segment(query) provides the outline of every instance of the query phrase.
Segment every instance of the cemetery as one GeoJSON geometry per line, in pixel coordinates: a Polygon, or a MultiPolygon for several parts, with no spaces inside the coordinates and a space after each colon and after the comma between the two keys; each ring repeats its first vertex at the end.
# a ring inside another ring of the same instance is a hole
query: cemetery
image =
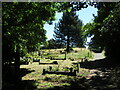
{"type": "Polygon", "coordinates": [[[119,55],[120,49],[120,2],[100,2],[86,0],[86,2],[82,1],[76,2],[72,1],[68,2],[67,1],[61,2],[53,2],[48,0],[48,2],[36,2],[40,0],[28,0],[28,2],[19,2],[19,0],[13,0],[13,2],[7,2],[7,0],[3,0],[6,2],[0,2],[2,16],[0,19],[1,24],[3,30],[0,34],[1,39],[2,43],[0,43],[2,48],[1,51],[2,52],[1,59],[1,64],[2,76],[2,81],[0,81],[2,85],[2,90],[120,90],[120,66],[119,62],[120,54],[119,55]]]}
{"type": "MultiPolygon", "coordinates": [[[[31,63],[23,65],[22,63],[21,68],[21,69],[24,68],[29,69],[27,70],[34,71],[22,77],[22,80],[33,79],[37,81],[36,83],[39,84],[35,87],[39,88],[44,89],[55,87],[55,89],[56,89],[58,85],[60,89],[60,85],[61,86],[65,88],[69,87],[69,86],[73,88],[75,86],[70,86],[71,81],[76,80],[74,83],[77,82],[77,78],[79,80],[79,84],[80,83],[84,86],[81,88],[84,88],[92,84],[88,83],[90,79],[96,80],[97,79],[102,79],[105,75],[105,81],[106,83],[107,77],[106,76],[108,72],[109,74],[111,70],[114,71],[112,69],[107,71],[105,69],[105,73],[98,69],[99,70],[94,69],[91,63],[91,62],[95,62],[93,61],[95,53],[84,48],[74,48],[74,51],[73,51],[66,55],[64,54],[66,53],[62,54],[59,51],[59,49],[51,49],[50,51],[48,50],[44,50],[44,54],[40,54],[43,56],[35,55],[34,53],[33,57],[35,57],[36,60],[40,60],[38,61],[30,61],[31,63]],[[65,57],[66,56],[66,59],[61,59],[65,57]],[[52,58],[50,57],[54,57],[54,59],[50,59],[52,58]],[[74,53],[72,53],[76,51],[78,52],[74,53]],[[77,56],[78,53],[80,57],[77,56]],[[41,84],[38,82],[42,82],[41,84]],[[49,52],[49,54],[46,53],[49,52]],[[60,59],[55,59],[58,58],[60,59]],[[88,53],[89,51],[89,55],[88,53]],[[49,56],[50,58],[48,58],[49,56]]],[[[111,73],[111,75],[114,75],[114,73],[111,73]]],[[[108,78],[112,78],[113,77],[108,77],[108,78]]],[[[110,80],[107,84],[110,82],[111,82],[110,80]]],[[[33,60],[35,59],[31,59],[33,60]]],[[[115,88],[114,86],[113,88],[115,88]]],[[[99,63],[100,65],[100,62],[99,63]]],[[[102,65],[102,62],[101,63],[102,65]]]]}

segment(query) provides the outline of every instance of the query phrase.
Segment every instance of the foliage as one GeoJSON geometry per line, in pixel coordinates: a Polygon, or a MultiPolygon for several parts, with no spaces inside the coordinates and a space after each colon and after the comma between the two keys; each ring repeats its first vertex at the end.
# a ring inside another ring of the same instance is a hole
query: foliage
{"type": "Polygon", "coordinates": [[[93,23],[89,23],[83,27],[83,30],[87,31],[84,34],[84,35],[89,36],[95,35],[94,36],[92,39],[92,43],[91,41],[90,46],[94,48],[98,48],[105,49],[105,55],[108,57],[117,57],[115,58],[119,57],[119,50],[120,52],[119,48],[120,44],[119,42],[120,38],[120,30],[119,32],[120,26],[119,27],[120,20],[119,22],[120,13],[119,15],[120,9],[120,3],[114,2],[113,4],[112,2],[110,3],[100,2],[98,5],[98,16],[95,16],[94,22],[93,23]]]}
{"type": "Polygon", "coordinates": [[[43,26],[45,23],[46,22],[50,24],[52,24],[52,20],[55,20],[55,11],[62,12],[60,11],[66,12],[67,9],[69,12],[71,7],[73,11],[74,10],[80,10],[81,8],[85,8],[89,5],[85,2],[63,2],[59,3],[53,2],[41,2],[37,3],[33,2],[28,2],[24,3],[20,2],[13,2],[5,3],[4,1],[2,9],[3,29],[3,53],[7,53],[3,55],[3,61],[6,62],[11,62],[16,55],[16,52],[17,48],[20,49],[20,56],[25,56],[27,52],[36,51],[34,50],[40,49],[40,45],[47,44],[45,43],[44,43],[46,39],[45,32],[46,34],[46,30],[43,29],[43,26]],[[7,57],[5,56],[7,55],[7,57]]]}
{"type": "Polygon", "coordinates": [[[82,27],[82,32],[84,33],[82,33],[84,37],[91,37],[93,34],[93,30],[95,27],[95,23],[93,21],[92,23],[88,23],[82,27]]]}
{"type": "Polygon", "coordinates": [[[108,16],[108,17],[104,19],[103,24],[102,28],[101,26],[101,32],[104,34],[102,36],[103,44],[105,47],[106,55],[109,56],[116,58],[119,57],[119,53],[120,49],[119,48],[120,44],[119,39],[120,41],[120,30],[119,32],[120,26],[119,27],[120,22],[119,19],[120,21],[120,12],[119,14],[120,10],[120,3],[115,6],[115,7],[108,16]],[[107,39],[104,39],[105,38],[107,39]]]}
{"type": "MultiPolygon", "coordinates": [[[[24,2],[26,3],[20,2],[10,2],[8,3],[4,2],[3,4],[2,11],[3,29],[2,27],[3,31],[2,33],[3,39],[3,44],[2,42],[3,50],[3,67],[7,64],[11,65],[12,62],[16,62],[14,63],[15,69],[15,79],[14,77],[15,82],[13,83],[20,82],[21,79],[20,74],[20,57],[22,57],[26,55],[28,51],[29,52],[34,51],[40,49],[40,45],[42,44],[43,45],[47,38],[46,37],[46,31],[43,27],[45,23],[46,22],[50,23],[52,20],[56,20],[55,19],[56,3],[49,2],[43,3],[45,2],[34,3],[36,2],[24,2]]],[[[16,87],[19,87],[19,84],[17,84],[18,86],[16,87]]],[[[11,78],[10,76],[7,78],[11,78]]]]}
{"type": "Polygon", "coordinates": [[[28,64],[30,61],[30,59],[28,58],[21,58],[20,63],[21,64],[28,64]]]}
{"type": "MultiPolygon", "coordinates": [[[[16,52],[16,49],[19,48],[20,50],[21,56],[23,56],[28,52],[33,51],[39,49],[40,45],[44,43],[46,39],[45,33],[46,35],[46,30],[43,29],[43,23],[44,25],[46,21],[51,21],[55,19],[55,17],[54,19],[56,9],[54,8],[56,4],[57,3],[40,3],[28,2],[24,3],[20,2],[10,2],[8,3],[3,3],[3,22],[3,51],[4,53],[9,51],[11,51],[11,58],[12,57],[14,57],[14,55],[12,55],[13,52],[16,52]],[[44,15],[45,14],[47,15],[44,15]],[[6,42],[7,41],[9,42],[6,42]],[[7,48],[7,51],[6,49],[7,48]]],[[[9,59],[4,59],[7,60],[9,59]]]]}
{"type": "Polygon", "coordinates": [[[51,49],[59,48],[57,44],[54,39],[50,39],[49,41],[48,39],[48,48],[51,49]]]}
{"type": "Polygon", "coordinates": [[[54,37],[57,43],[60,43],[62,46],[62,44],[66,45],[67,43],[67,50],[68,48],[67,52],[69,52],[69,46],[77,46],[81,47],[83,44],[83,40],[81,34],[81,28],[83,24],[81,20],[78,19],[78,16],[77,16],[75,11],[72,11],[68,12],[68,11],[64,13],[63,14],[62,20],[61,18],[60,21],[56,24],[54,32],[54,34],[55,32],[54,37]]]}
{"type": "MultiPolygon", "coordinates": [[[[75,3],[71,4],[67,2],[60,3],[46,2],[41,2],[37,3],[33,2],[28,2],[24,3],[20,2],[11,2],[7,3],[3,2],[2,12],[3,28],[3,49],[3,65],[6,63],[11,64],[12,61],[16,62],[15,63],[15,78],[13,79],[17,79],[14,81],[18,83],[20,75],[20,57],[22,57],[26,55],[28,51],[29,52],[34,51],[40,49],[40,45],[47,44],[46,42],[45,44],[46,38],[45,33],[46,35],[46,30],[43,29],[43,26],[46,22],[50,24],[53,23],[50,21],[55,20],[55,11],[57,11],[57,10],[61,12],[62,11],[70,10],[70,7],[72,7],[72,10],[79,10],[82,8],[87,7],[86,3],[75,3]]],[[[18,86],[19,88],[19,84],[17,84],[18,86]]]]}
{"type": "MultiPolygon", "coordinates": [[[[94,36],[92,40],[92,45],[96,45],[95,46],[104,48],[104,47],[103,43],[100,43],[104,41],[103,40],[102,36],[103,32],[101,30],[102,25],[103,27],[103,22],[105,19],[106,18],[107,18],[113,8],[115,7],[116,3],[99,3],[98,12],[98,16],[95,17],[94,22],[95,22],[94,26],[93,31],[94,36]]],[[[106,39],[105,37],[104,39],[106,39]]]]}
{"type": "Polygon", "coordinates": [[[24,56],[27,52],[30,52],[39,49],[39,46],[45,42],[46,38],[45,33],[47,32],[43,29],[43,25],[46,22],[50,24],[52,24],[52,20],[55,20],[55,11],[62,12],[60,11],[66,12],[66,10],[70,11],[70,9],[74,10],[72,11],[81,10],[81,8],[85,8],[89,5],[94,5],[96,8],[97,4],[96,3],[78,2],[62,2],[58,3],[54,2],[42,2],[38,3],[32,2],[28,2],[24,3],[20,2],[13,2],[5,3],[4,1],[3,5],[2,9],[3,9],[2,13],[3,17],[2,16],[3,22],[3,52],[7,54],[9,58],[6,58],[6,56],[3,56],[4,61],[7,60],[7,62],[11,61],[15,55],[16,49],[19,48],[20,50],[20,56],[24,56]],[[11,53],[6,53],[6,52],[10,52],[11,53]]]}

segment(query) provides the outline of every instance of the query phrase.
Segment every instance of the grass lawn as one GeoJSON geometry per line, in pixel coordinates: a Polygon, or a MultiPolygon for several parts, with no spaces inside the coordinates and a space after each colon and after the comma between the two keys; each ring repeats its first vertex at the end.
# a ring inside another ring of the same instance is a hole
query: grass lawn
{"type": "MultiPolygon", "coordinates": [[[[78,76],[72,76],[62,75],[50,74],[42,75],[42,72],[43,68],[47,68],[46,69],[50,66],[54,67],[53,68],[53,70],[59,66],[59,65],[38,65],[38,64],[36,61],[35,63],[28,65],[21,65],[21,68],[25,68],[31,71],[34,71],[30,73],[29,73],[22,77],[23,82],[24,81],[28,80],[28,82],[32,80],[36,81],[34,83],[34,84],[36,87],[36,88],[41,90],[42,89],[53,88],[51,87],[60,86],[58,87],[63,86],[68,86],[70,85],[70,81],[72,81],[73,79],[73,82],[75,78],[80,78],[85,77],[89,74],[89,70],[85,69],[81,69],[80,72],[79,74],[78,72],[78,76]]],[[[60,66],[59,68],[63,68],[64,67],[69,66],[72,64],[67,60],[63,61],[60,61],[64,63],[60,63],[60,66]]]]}
{"type": "MultiPolygon", "coordinates": [[[[82,59],[80,58],[85,58],[85,57],[89,60],[87,61],[93,60],[94,63],[94,59],[92,59],[94,54],[88,50],[83,48],[74,48],[74,52],[73,50],[72,52],[67,54],[67,59],[65,60],[46,59],[45,56],[50,55],[56,58],[64,58],[65,54],[60,54],[60,51],[63,51],[63,49],[56,50],[51,49],[50,51],[48,50],[41,50],[45,52],[43,59],[41,56],[37,56],[36,54],[31,55],[29,59],[34,59],[32,58],[38,59],[39,57],[40,61],[30,63],[27,65],[20,65],[21,71],[21,75],[22,79],[21,86],[19,86],[20,90],[54,90],[58,89],[60,90],[64,90],[68,89],[68,90],[73,89],[94,90],[92,89],[101,90],[106,90],[104,89],[109,88],[109,90],[117,90],[114,88],[119,87],[119,83],[120,77],[118,76],[116,77],[118,78],[117,80],[115,75],[119,75],[120,71],[118,67],[118,69],[113,70],[110,68],[110,71],[109,68],[102,71],[102,68],[101,70],[97,69],[90,69],[80,68],[80,66],[79,66],[79,70],[76,64],[77,63],[78,64],[82,59]],[[52,67],[52,71],[70,72],[70,69],[72,66],[73,70],[78,70],[78,71],[76,76],[71,76],[58,74],[48,74],[42,75],[44,69],[48,71],[50,70],[50,66],[52,67]],[[58,64],[49,64],[55,61],[57,61],[58,64]],[[39,62],[43,63],[44,64],[39,64],[39,62]],[[51,52],[48,54],[46,53],[51,52]],[[112,70],[112,74],[111,72],[110,74],[111,71],[112,70]],[[116,72],[115,70],[116,70],[118,71],[116,72]],[[115,83],[112,82],[114,81],[115,83]],[[118,74],[116,74],[117,72],[118,74]]],[[[15,85],[10,83],[8,83],[3,86],[7,88],[6,90],[17,90],[13,88],[16,86],[15,85]]]]}
{"type": "MultiPolygon", "coordinates": [[[[73,48],[73,51],[72,51],[66,55],[67,59],[78,59],[85,58],[85,57],[89,59],[92,59],[94,56],[93,52],[89,51],[88,49],[82,48],[73,48]]],[[[45,50],[41,50],[44,51],[45,54],[48,53],[50,54],[48,55],[44,55],[46,56],[50,57],[49,56],[63,59],[64,57],[65,59],[65,54],[60,54],[60,51],[64,52],[64,49],[54,49],[48,50],[49,49],[45,50]]]]}
{"type": "MultiPolygon", "coordinates": [[[[41,89],[39,90],[44,89],[51,88],[57,86],[70,86],[70,82],[75,80],[75,78],[81,78],[86,77],[89,73],[90,75],[89,70],[85,69],[80,69],[79,71],[81,72],[77,73],[77,76],[70,76],[64,75],[48,74],[42,75],[43,69],[49,70],[49,66],[52,66],[52,71],[57,71],[55,70],[62,71],[67,71],[65,70],[70,71],[66,69],[66,67],[70,68],[71,67],[75,68],[74,67],[76,66],[71,63],[81,61],[81,58],[85,58],[85,57],[91,60],[93,57],[93,52],[91,52],[88,50],[84,48],[74,48],[74,52],[73,50],[72,52],[67,54],[67,59],[65,60],[57,60],[58,63],[57,65],[48,64],[44,65],[39,65],[38,61],[28,65],[21,65],[21,67],[19,68],[23,69],[21,68],[28,69],[28,70],[33,72],[29,73],[28,73],[23,76],[22,79],[24,81],[29,80],[27,81],[31,80],[35,81],[34,84],[35,87],[36,85],[36,88],[41,89]],[[72,59],[74,60],[71,60],[72,59]]],[[[42,50],[43,53],[44,51],[44,56],[49,56],[51,55],[52,57],[55,56],[57,57],[55,58],[64,58],[65,56],[65,54],[60,54],[60,51],[63,51],[63,49],[53,49],[49,50],[42,50]],[[47,54],[47,53],[51,53],[48,55],[47,54]]],[[[54,61],[56,61],[56,60],[52,60],[43,58],[42,57],[40,61],[46,63],[50,63],[54,61]]]]}
{"type": "MultiPolygon", "coordinates": [[[[36,86],[36,88],[40,89],[44,89],[51,88],[57,86],[69,86],[71,81],[73,80],[74,82],[75,78],[81,78],[86,77],[89,73],[90,75],[89,70],[85,69],[80,69],[80,73],[77,73],[77,76],[72,76],[62,75],[50,74],[42,75],[43,69],[49,70],[49,66],[52,66],[52,71],[57,71],[55,70],[62,71],[66,71],[65,67],[66,68],[67,67],[71,68],[69,67],[74,67],[72,63],[78,61],[76,60],[80,60],[82,58],[87,57],[88,59],[92,59],[93,57],[92,51],[91,53],[90,51],[83,48],[82,49],[76,48],[74,48],[74,51],[70,52],[72,53],[67,54],[67,59],[65,60],[57,60],[58,63],[57,65],[52,65],[48,64],[44,65],[39,65],[38,61],[28,65],[21,65],[21,69],[23,68],[27,69],[33,72],[25,74],[22,78],[23,81],[28,80],[28,81],[30,80],[34,80],[35,82],[34,81],[34,86],[36,86]],[[74,61],[71,61],[71,59],[74,59],[74,61]],[[89,52],[89,56],[88,54],[89,52]]],[[[51,49],[50,51],[48,50],[41,50],[45,53],[51,52],[51,55],[56,55],[56,53],[57,53],[63,50],[64,49],[56,49],[58,50],[51,49]]],[[[43,58],[41,62],[46,62],[44,63],[51,62],[56,61],[56,60],[44,59],[43,58]]],[[[56,58],[64,58],[65,54],[58,54],[58,57],[56,58]]]]}

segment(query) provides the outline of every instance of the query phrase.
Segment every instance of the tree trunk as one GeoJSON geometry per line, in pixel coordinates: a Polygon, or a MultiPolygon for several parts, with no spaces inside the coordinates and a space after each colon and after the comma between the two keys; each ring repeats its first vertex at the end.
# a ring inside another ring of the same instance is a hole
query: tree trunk
{"type": "Polygon", "coordinates": [[[65,61],[67,57],[66,56],[66,50],[65,53],[65,59],[64,57],[65,61]]]}
{"type": "Polygon", "coordinates": [[[18,85],[21,80],[20,73],[20,47],[18,45],[17,47],[15,59],[15,83],[18,85]]]}
{"type": "Polygon", "coordinates": [[[69,33],[69,28],[68,30],[67,41],[67,49],[66,50],[68,54],[70,52],[69,47],[70,42],[69,39],[70,38],[69,33]]]}

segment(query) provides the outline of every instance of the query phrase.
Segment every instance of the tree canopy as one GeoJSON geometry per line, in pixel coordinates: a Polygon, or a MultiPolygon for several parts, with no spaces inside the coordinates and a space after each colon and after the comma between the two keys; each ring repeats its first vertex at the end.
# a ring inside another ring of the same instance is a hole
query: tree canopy
{"type": "MultiPolygon", "coordinates": [[[[4,48],[4,46],[6,51],[6,45],[9,45],[11,50],[14,52],[15,52],[18,45],[19,45],[21,54],[26,51],[27,52],[26,50],[30,51],[34,51],[36,48],[37,50],[40,45],[40,44],[44,43],[46,40],[47,39],[45,33],[46,35],[46,30],[43,29],[43,25],[44,25],[46,21],[51,21],[55,19],[55,17],[54,19],[56,9],[53,7],[55,7],[55,3],[38,3],[30,2],[25,3],[19,2],[11,2],[9,3],[3,3],[3,22],[3,48],[4,48]],[[9,42],[6,42],[7,41],[9,42]]],[[[9,49],[9,48],[7,49],[8,51],[9,49]]],[[[2,50],[4,51],[4,49],[2,50]]]]}
{"type": "Polygon", "coordinates": [[[20,80],[20,57],[25,56],[27,52],[30,52],[39,49],[40,45],[44,43],[46,40],[47,39],[45,33],[46,35],[46,30],[43,29],[43,25],[47,22],[49,23],[50,21],[55,20],[54,16],[55,16],[56,7],[55,7],[57,3],[47,2],[46,3],[42,2],[37,3],[31,2],[25,2],[27,3],[19,2],[13,2],[5,3],[6,2],[2,3],[2,11],[3,27],[2,25],[3,33],[3,38],[2,42],[3,41],[2,45],[3,49],[3,67],[4,69],[6,65],[11,65],[12,62],[14,62],[15,70],[15,78],[14,76],[15,83],[18,83],[20,80]]]}
{"type": "Polygon", "coordinates": [[[105,3],[100,2],[99,4],[98,11],[98,16],[95,16],[94,22],[92,23],[88,23],[88,24],[84,26],[84,30],[86,30],[86,35],[94,35],[93,39],[92,37],[91,47],[100,47],[105,50],[106,54],[107,57],[111,57],[116,58],[119,56],[119,50],[120,42],[119,44],[120,37],[120,33],[119,29],[120,29],[119,23],[120,23],[119,21],[120,13],[119,14],[120,10],[120,3],[115,2],[113,3],[107,3],[103,2],[105,3]]]}
{"type": "MultiPolygon", "coordinates": [[[[85,3],[79,2],[63,2],[59,3],[53,2],[41,2],[37,3],[33,2],[25,2],[27,3],[21,2],[8,2],[10,3],[3,2],[2,8],[3,30],[3,52],[11,51],[11,53],[16,52],[17,47],[19,46],[20,50],[20,55],[23,56],[24,56],[26,52],[30,52],[39,49],[40,44],[43,44],[46,39],[45,32],[46,34],[46,30],[43,29],[43,26],[47,21],[50,25],[52,20],[55,20],[55,11],[59,11],[58,12],[69,10],[70,8],[73,10],[79,10],[82,8],[86,8],[87,6],[87,4],[85,3]]],[[[10,56],[15,56],[13,55],[9,55],[9,53],[7,54],[10,56]]]]}

